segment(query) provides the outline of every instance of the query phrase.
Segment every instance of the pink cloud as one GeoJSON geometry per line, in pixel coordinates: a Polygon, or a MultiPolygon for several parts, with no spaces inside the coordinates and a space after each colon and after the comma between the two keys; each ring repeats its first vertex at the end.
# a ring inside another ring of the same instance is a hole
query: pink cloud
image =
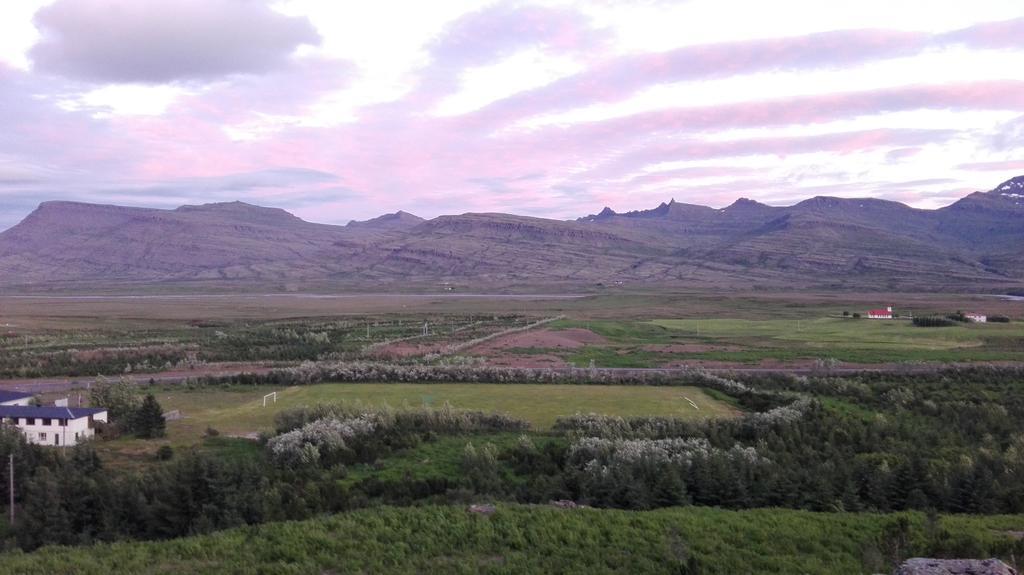
{"type": "Polygon", "coordinates": [[[1024,48],[1024,17],[1009,20],[983,23],[938,36],[935,44],[956,43],[965,44],[975,48],[1001,49],[1006,48],[1019,49],[1024,48]]]}
{"type": "Polygon", "coordinates": [[[922,147],[907,147],[905,148],[900,148],[894,149],[887,153],[886,156],[887,161],[891,163],[897,163],[902,160],[914,157],[920,153],[923,149],[922,147]]]}
{"type": "Polygon", "coordinates": [[[587,71],[505,99],[488,106],[477,118],[496,124],[509,123],[516,119],[598,103],[622,100],[638,91],[653,85],[699,79],[719,78],[755,72],[839,67],[878,59],[912,55],[924,50],[932,39],[928,34],[885,30],[841,30],[803,36],[692,46],[665,52],[629,55],[598,63],[587,71]]]}

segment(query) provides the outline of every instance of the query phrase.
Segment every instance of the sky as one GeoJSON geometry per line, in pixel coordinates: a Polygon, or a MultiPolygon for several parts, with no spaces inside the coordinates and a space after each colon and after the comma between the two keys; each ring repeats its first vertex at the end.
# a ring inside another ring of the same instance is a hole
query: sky
{"type": "Polygon", "coordinates": [[[552,218],[575,218],[609,206],[616,211],[649,208],[668,200],[724,207],[741,197],[784,206],[817,195],[884,198],[932,209],[1024,173],[1024,2],[1014,0],[866,0],[839,3],[816,0],[544,1],[535,2],[268,0],[20,0],[0,4],[0,230],[12,226],[44,200],[66,200],[163,208],[234,200],[284,208],[309,221],[341,224],[403,209],[424,217],[467,212],[505,212],[552,218]]]}

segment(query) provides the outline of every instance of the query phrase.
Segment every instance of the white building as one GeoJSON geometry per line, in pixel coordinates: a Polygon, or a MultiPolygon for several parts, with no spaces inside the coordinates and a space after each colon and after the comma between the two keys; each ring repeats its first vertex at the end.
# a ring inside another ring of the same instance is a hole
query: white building
{"type": "Polygon", "coordinates": [[[985,315],[974,313],[966,313],[965,316],[967,318],[972,322],[985,323],[987,322],[987,316],[985,315]]]}
{"type": "Polygon", "coordinates": [[[95,436],[95,422],[107,422],[107,409],[97,408],[42,407],[23,405],[0,405],[0,423],[17,426],[25,435],[29,442],[41,445],[60,446],[71,446],[95,436]]]}
{"type": "Polygon", "coordinates": [[[25,406],[29,405],[33,395],[22,392],[16,392],[0,390],[0,406],[25,406]]]}

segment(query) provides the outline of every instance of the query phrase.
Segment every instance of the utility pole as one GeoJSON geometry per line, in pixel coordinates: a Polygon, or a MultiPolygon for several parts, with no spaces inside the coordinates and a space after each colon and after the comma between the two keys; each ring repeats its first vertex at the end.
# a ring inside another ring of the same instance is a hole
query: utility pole
{"type": "Polygon", "coordinates": [[[10,519],[10,524],[12,528],[15,521],[14,491],[14,465],[13,452],[9,456],[9,497],[10,519]]]}

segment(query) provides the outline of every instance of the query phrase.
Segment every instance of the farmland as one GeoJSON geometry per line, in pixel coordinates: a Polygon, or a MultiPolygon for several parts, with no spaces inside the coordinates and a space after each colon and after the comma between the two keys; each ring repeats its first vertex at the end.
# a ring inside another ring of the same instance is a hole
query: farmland
{"type": "Polygon", "coordinates": [[[0,537],[8,547],[30,550],[53,543],[101,545],[3,556],[1,572],[102,571],[116,561],[121,571],[152,572],[154,562],[176,572],[231,572],[241,554],[254,554],[265,572],[567,571],[632,571],[837,573],[883,572],[909,554],[986,553],[1018,562],[1022,544],[1011,535],[1024,530],[1024,486],[1017,471],[1024,462],[1020,362],[1024,335],[1020,302],[963,296],[907,295],[916,314],[965,309],[1007,314],[1012,322],[918,329],[905,320],[875,321],[841,316],[843,310],[863,308],[867,295],[836,301],[811,294],[724,296],[639,293],[564,299],[404,298],[390,302],[269,298],[264,309],[243,299],[182,301],[58,300],[51,306],[8,305],[2,357],[9,375],[49,375],[65,382],[40,396],[45,402],[119,385],[137,399],[151,392],[163,410],[180,412],[159,439],[136,437],[129,425],[106,428],[102,439],[63,452],[22,445],[0,432],[0,444],[16,453],[25,487],[17,495],[23,519],[13,528],[0,521],[0,537]],[[429,522],[459,533],[459,545],[431,546],[445,537],[415,526],[429,522]],[[491,516],[467,513],[467,505],[494,502],[499,510],[491,516]],[[550,501],[570,500],[593,509],[554,509],[550,501]],[[599,368],[679,366],[677,370],[604,370],[599,368]],[[158,376],[169,367],[180,376],[175,384],[158,376]]]}
{"type": "MultiPolygon", "coordinates": [[[[601,367],[653,367],[688,361],[751,364],[767,361],[794,362],[830,358],[854,364],[875,364],[904,362],[1024,361],[1024,323],[994,324],[959,324],[945,329],[927,329],[915,327],[907,320],[875,320],[811,316],[803,318],[755,320],[724,318],[702,319],[656,319],[638,322],[604,320],[559,322],[554,328],[572,329],[585,328],[605,338],[608,344],[588,346],[566,356],[567,360],[584,366],[592,359],[601,367]]],[[[545,350],[531,350],[539,354],[545,350]]]]}
{"type": "Polygon", "coordinates": [[[914,329],[907,320],[875,321],[840,317],[841,311],[865,309],[880,299],[905,302],[905,313],[940,314],[965,309],[1022,318],[1021,302],[986,297],[916,294],[826,296],[811,294],[669,294],[636,293],[553,296],[353,296],[349,297],[245,296],[42,298],[0,298],[0,378],[68,377],[213,369],[222,364],[250,367],[292,365],[305,361],[368,359],[408,363],[438,362],[446,354],[497,365],[549,367],[656,367],[672,365],[806,367],[818,358],[858,365],[922,362],[1024,361],[1024,323],[963,325],[942,329],[914,329]],[[498,337],[551,317],[564,319],[524,333],[498,337]],[[489,343],[474,347],[471,343],[490,337],[489,343]]]}
{"type": "Polygon", "coordinates": [[[316,360],[335,360],[377,356],[379,346],[394,342],[423,347],[420,355],[528,324],[527,318],[510,315],[372,315],[336,318],[308,318],[272,321],[227,321],[196,319],[183,323],[178,321],[125,321],[114,325],[62,330],[41,327],[10,329],[1,338],[0,375],[9,378],[26,378],[58,375],[81,376],[100,374],[145,373],[202,366],[209,363],[229,362],[271,365],[316,360]]]}

